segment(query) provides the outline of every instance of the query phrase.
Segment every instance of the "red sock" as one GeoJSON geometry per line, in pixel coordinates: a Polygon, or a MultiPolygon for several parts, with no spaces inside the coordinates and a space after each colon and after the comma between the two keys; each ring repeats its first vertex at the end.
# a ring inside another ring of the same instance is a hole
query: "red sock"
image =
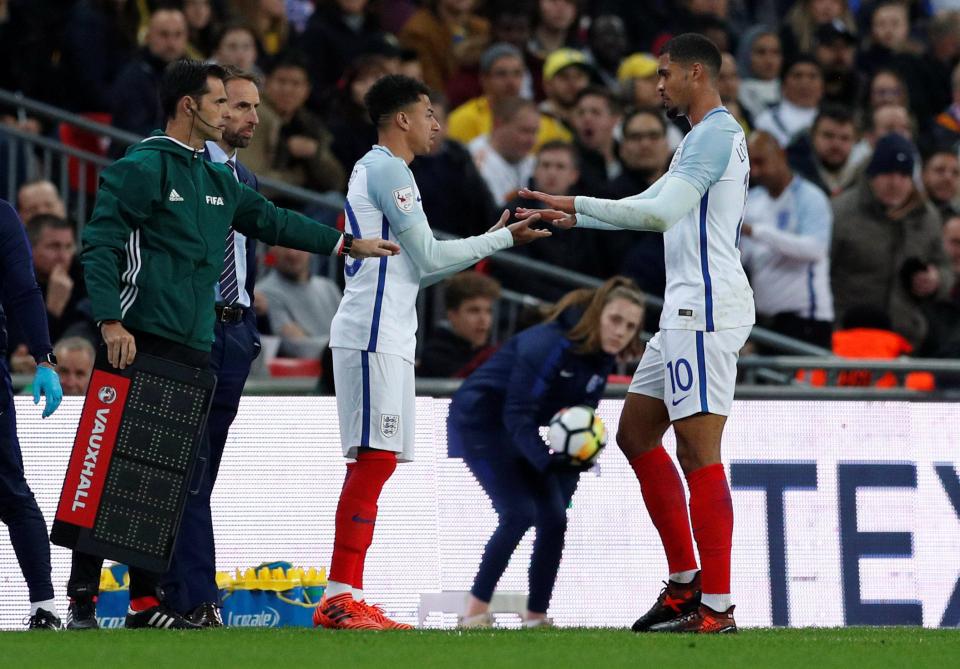
{"type": "Polygon", "coordinates": [[[150,596],[141,597],[130,599],[130,609],[137,613],[159,605],[159,601],[156,597],[150,596]]]}
{"type": "Polygon", "coordinates": [[[684,489],[676,468],[662,445],[655,449],[634,458],[629,461],[640,483],[644,502],[652,520],[659,533],[667,557],[669,572],[673,573],[697,569],[697,564],[691,536],[684,489]]]}
{"type": "Polygon", "coordinates": [[[733,508],[729,489],[723,466],[719,463],[700,468],[687,476],[690,493],[690,515],[702,565],[701,583],[703,594],[730,594],[730,571],[733,524],[733,508]]]}
{"type": "Polygon", "coordinates": [[[377,512],[377,502],[383,486],[396,468],[396,453],[377,450],[364,450],[359,453],[356,463],[349,466],[336,513],[334,546],[329,577],[331,581],[349,584],[356,588],[362,588],[363,559],[372,541],[377,512]]]}

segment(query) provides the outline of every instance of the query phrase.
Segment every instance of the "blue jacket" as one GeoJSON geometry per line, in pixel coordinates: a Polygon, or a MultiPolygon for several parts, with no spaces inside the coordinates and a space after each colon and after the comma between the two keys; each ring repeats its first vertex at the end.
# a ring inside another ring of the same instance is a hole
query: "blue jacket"
{"type": "Polygon", "coordinates": [[[0,199],[0,296],[3,306],[0,310],[0,360],[5,364],[7,342],[5,314],[4,309],[13,312],[21,328],[31,354],[36,358],[52,351],[44,301],[34,273],[32,253],[23,224],[17,213],[8,202],[0,199]]]}
{"type": "Polygon", "coordinates": [[[551,462],[548,449],[539,433],[540,426],[545,426],[559,409],[576,405],[597,406],[615,363],[614,357],[603,353],[584,355],[574,351],[574,344],[566,336],[570,318],[534,326],[512,337],[485,363],[469,376],[453,396],[448,417],[448,455],[452,457],[525,458],[541,471],[551,462]]]}

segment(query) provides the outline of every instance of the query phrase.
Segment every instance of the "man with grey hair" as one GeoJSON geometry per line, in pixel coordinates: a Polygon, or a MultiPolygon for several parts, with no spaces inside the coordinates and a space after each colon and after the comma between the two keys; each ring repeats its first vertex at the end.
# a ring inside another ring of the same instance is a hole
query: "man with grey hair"
{"type": "MultiPolygon", "coordinates": [[[[467,101],[452,111],[448,119],[448,137],[467,145],[477,137],[490,133],[493,128],[493,108],[503,101],[520,96],[525,72],[524,58],[522,52],[513,45],[505,43],[491,45],[483,54],[480,61],[480,79],[483,95],[467,101]]],[[[537,147],[551,140],[569,140],[569,133],[557,123],[544,122],[542,113],[536,143],[537,147]]]]}
{"type": "Polygon", "coordinates": [[[58,361],[57,370],[60,378],[64,396],[85,396],[87,386],[91,377],[95,360],[95,350],[90,341],[83,337],[73,336],[61,339],[54,346],[54,354],[58,361]]]}

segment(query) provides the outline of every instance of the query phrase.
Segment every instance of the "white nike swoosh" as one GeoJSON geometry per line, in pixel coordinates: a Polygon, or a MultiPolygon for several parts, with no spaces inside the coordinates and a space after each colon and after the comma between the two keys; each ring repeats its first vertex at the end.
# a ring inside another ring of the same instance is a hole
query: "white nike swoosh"
{"type": "Polygon", "coordinates": [[[562,370],[560,372],[560,376],[566,378],[571,378],[576,374],[572,371],[562,370]]]}

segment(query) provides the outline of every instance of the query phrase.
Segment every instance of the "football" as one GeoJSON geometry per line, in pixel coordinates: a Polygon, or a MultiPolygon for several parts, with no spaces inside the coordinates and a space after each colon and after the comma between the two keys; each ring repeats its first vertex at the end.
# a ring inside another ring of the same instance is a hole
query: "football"
{"type": "Polygon", "coordinates": [[[606,444],[607,440],[606,429],[603,422],[595,413],[593,409],[587,406],[576,406],[560,410],[551,419],[548,430],[549,445],[554,452],[565,453],[574,460],[586,464],[592,464],[606,444]]]}

